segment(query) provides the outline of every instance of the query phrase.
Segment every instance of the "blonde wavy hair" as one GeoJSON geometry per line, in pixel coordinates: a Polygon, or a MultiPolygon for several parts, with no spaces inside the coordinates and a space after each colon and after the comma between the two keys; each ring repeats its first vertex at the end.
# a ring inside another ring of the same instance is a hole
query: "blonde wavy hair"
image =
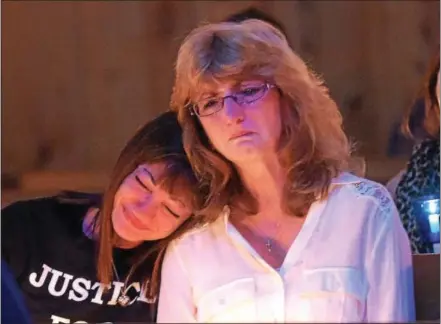
{"type": "Polygon", "coordinates": [[[351,147],[342,127],[342,117],[336,104],[330,97],[324,84],[290,48],[284,35],[270,24],[252,19],[239,23],[231,23],[227,22],[204,25],[193,30],[182,43],[178,53],[175,80],[171,101],[171,107],[178,112],[178,118],[183,130],[183,143],[191,164],[208,193],[204,206],[199,212],[205,215],[209,221],[216,219],[223,206],[228,204],[240,209],[249,214],[256,214],[259,209],[257,201],[244,186],[233,164],[212,147],[198,119],[192,112],[192,105],[200,98],[202,90],[215,89],[226,82],[237,83],[247,80],[259,79],[275,85],[281,94],[281,110],[282,130],[279,141],[278,154],[281,164],[286,170],[286,180],[282,201],[282,209],[291,215],[304,216],[314,201],[327,197],[328,191],[332,178],[348,168],[351,147]]]}

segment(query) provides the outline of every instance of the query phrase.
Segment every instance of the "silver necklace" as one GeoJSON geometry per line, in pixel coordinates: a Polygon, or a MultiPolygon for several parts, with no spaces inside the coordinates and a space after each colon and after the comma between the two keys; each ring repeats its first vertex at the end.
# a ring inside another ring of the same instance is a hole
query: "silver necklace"
{"type": "MultiPolygon", "coordinates": [[[[267,237],[265,241],[265,246],[268,252],[271,253],[272,253],[272,251],[274,240],[273,238],[267,237]]],[[[280,230],[280,223],[277,223],[276,225],[276,229],[277,229],[274,235],[276,237],[280,230]]]]}
{"type": "MultiPolygon", "coordinates": [[[[117,302],[121,307],[125,307],[128,306],[131,301],[131,298],[125,293],[127,292],[126,288],[126,284],[125,282],[121,292],[119,298],[118,296],[117,302]]],[[[117,271],[115,265],[113,261],[112,260],[112,264],[113,270],[117,280],[120,282],[121,282],[117,271]]]]}
{"type": "MultiPolygon", "coordinates": [[[[268,252],[271,253],[273,248],[274,239],[272,238],[266,237],[268,238],[264,239],[265,243],[264,244],[268,252]]],[[[227,205],[225,205],[223,210],[224,216],[229,217],[230,217],[231,213],[231,210],[229,206],[227,205]]],[[[276,225],[276,229],[277,229],[274,235],[275,237],[280,231],[280,223],[279,221],[276,225]]],[[[253,227],[257,230],[258,234],[260,231],[255,224],[251,223],[252,227],[253,227]]],[[[264,235],[259,235],[262,236],[264,235]]]]}
{"type": "Polygon", "coordinates": [[[276,225],[276,230],[274,234],[274,238],[269,237],[266,235],[262,235],[260,230],[259,230],[255,224],[251,223],[252,225],[255,229],[260,237],[265,237],[265,236],[267,237],[262,240],[264,240],[264,244],[268,252],[268,253],[272,253],[275,240],[275,236],[276,238],[280,231],[280,223],[279,221],[276,225]]]}
{"type": "Polygon", "coordinates": [[[273,240],[269,238],[267,238],[265,244],[266,247],[268,252],[270,253],[272,252],[273,240]]]}

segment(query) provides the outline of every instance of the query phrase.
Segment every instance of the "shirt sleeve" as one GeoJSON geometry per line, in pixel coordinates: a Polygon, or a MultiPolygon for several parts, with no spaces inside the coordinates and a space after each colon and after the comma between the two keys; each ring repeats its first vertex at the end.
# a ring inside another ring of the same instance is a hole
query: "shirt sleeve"
{"type": "Polygon", "coordinates": [[[176,244],[172,243],[167,250],[162,267],[161,276],[161,281],[158,305],[157,323],[196,323],[196,310],[193,302],[192,293],[189,277],[178,251],[176,244]]]}
{"type": "Polygon", "coordinates": [[[392,202],[388,208],[378,208],[376,217],[375,218],[378,223],[376,236],[374,240],[367,266],[369,286],[367,305],[367,322],[371,323],[378,322],[415,322],[415,315],[412,262],[410,245],[407,234],[404,229],[395,206],[392,202]]]}

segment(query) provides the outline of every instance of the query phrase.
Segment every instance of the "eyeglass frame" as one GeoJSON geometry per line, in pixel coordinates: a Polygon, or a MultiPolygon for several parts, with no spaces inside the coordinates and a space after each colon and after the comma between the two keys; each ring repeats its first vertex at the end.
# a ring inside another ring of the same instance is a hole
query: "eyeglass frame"
{"type": "MultiPolygon", "coordinates": [[[[234,102],[242,107],[243,104],[239,103],[237,100],[237,94],[233,94],[222,97],[221,97],[216,98],[222,100],[222,103],[221,108],[207,115],[201,115],[196,112],[194,103],[189,103],[186,105],[190,111],[190,115],[193,116],[204,117],[208,117],[213,115],[217,113],[223,109],[225,101],[227,98],[231,98],[234,102]]],[[[264,82],[262,85],[262,88],[265,88],[265,91],[260,98],[258,98],[250,102],[246,103],[247,104],[251,104],[260,100],[266,96],[267,93],[268,95],[269,90],[273,88],[277,88],[277,86],[273,84],[268,82],[264,82]]]]}

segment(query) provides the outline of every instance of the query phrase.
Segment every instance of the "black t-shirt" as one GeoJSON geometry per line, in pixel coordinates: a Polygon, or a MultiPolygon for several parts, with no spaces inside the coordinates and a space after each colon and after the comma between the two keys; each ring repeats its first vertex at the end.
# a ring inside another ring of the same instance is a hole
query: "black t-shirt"
{"type": "MultiPolygon", "coordinates": [[[[117,323],[152,322],[153,301],[146,298],[139,277],[135,276],[128,284],[127,294],[131,299],[131,303],[125,307],[120,306],[117,301],[124,284],[126,276],[135,256],[149,247],[145,244],[133,250],[114,249],[114,260],[120,280],[114,278],[110,289],[105,292],[104,285],[97,281],[96,272],[96,243],[84,235],[82,225],[83,220],[89,205],[61,202],[55,197],[17,202],[2,209],[2,258],[7,262],[23,293],[34,323],[117,323]]],[[[152,269],[151,262],[146,267],[152,269]]]]}

